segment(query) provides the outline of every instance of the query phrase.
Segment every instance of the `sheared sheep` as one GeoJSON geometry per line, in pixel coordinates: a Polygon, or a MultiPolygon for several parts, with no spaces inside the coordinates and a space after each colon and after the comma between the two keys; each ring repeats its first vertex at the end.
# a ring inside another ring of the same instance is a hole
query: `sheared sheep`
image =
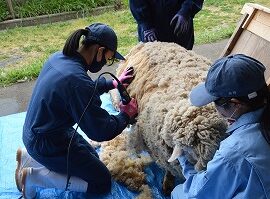
{"type": "MultiPolygon", "coordinates": [[[[192,88],[200,82],[204,80],[211,62],[202,56],[196,54],[195,52],[187,50],[174,43],[158,42],[152,42],[148,43],[141,43],[134,47],[126,57],[126,61],[122,62],[118,67],[117,74],[121,74],[124,69],[133,66],[135,73],[135,78],[129,86],[127,90],[131,96],[137,99],[139,108],[139,113],[136,124],[133,127],[133,132],[129,133],[128,138],[128,145],[130,150],[135,149],[137,153],[141,150],[147,150],[156,163],[174,176],[182,178],[181,169],[177,161],[173,161],[176,157],[170,158],[174,148],[177,149],[185,148],[188,153],[188,157],[189,161],[195,164],[195,168],[199,171],[206,167],[207,162],[211,160],[221,141],[225,136],[227,126],[224,120],[219,117],[213,105],[198,108],[190,105],[188,98],[189,93],[192,88]],[[168,162],[169,157],[172,162],[168,162]]],[[[110,171],[114,167],[110,165],[110,171]]]]}

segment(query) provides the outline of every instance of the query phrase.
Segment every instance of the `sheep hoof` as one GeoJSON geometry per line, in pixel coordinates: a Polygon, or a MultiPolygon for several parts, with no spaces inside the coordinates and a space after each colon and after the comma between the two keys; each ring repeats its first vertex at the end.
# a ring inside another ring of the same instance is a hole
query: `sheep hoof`
{"type": "Polygon", "coordinates": [[[162,189],[164,195],[169,196],[173,190],[174,189],[174,185],[175,177],[168,171],[166,171],[165,175],[163,180],[162,189]]]}

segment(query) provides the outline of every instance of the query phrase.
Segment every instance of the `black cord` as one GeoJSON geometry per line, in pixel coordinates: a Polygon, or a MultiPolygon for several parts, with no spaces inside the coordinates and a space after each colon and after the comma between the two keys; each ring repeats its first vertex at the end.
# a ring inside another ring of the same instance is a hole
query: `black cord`
{"type": "Polygon", "coordinates": [[[96,91],[98,83],[99,80],[102,75],[107,74],[111,75],[118,83],[119,84],[121,83],[116,76],[109,72],[104,72],[100,74],[97,79],[95,83],[94,91],[93,92],[81,116],[80,117],[79,121],[78,121],[76,129],[74,130],[72,135],[68,146],[67,157],[67,180],[66,184],[65,191],[68,191],[68,187],[70,178],[69,170],[70,162],[70,150],[73,138],[74,138],[74,136],[78,129],[80,123],[87,109],[91,103],[96,91]]]}

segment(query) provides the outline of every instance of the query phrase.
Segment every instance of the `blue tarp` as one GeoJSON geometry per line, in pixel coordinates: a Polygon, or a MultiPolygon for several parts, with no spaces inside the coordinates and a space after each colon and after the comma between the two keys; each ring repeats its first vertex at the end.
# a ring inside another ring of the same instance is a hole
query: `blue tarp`
{"type": "MultiPolygon", "coordinates": [[[[18,147],[23,147],[22,138],[22,129],[26,113],[25,112],[16,114],[0,117],[0,199],[4,198],[8,199],[13,198],[19,198],[22,194],[17,190],[14,177],[16,165],[16,160],[15,155],[18,147]]],[[[139,194],[130,191],[125,187],[119,183],[113,182],[112,189],[111,193],[106,195],[98,196],[86,196],[85,194],[58,190],[54,189],[37,189],[38,193],[37,198],[70,198],[68,199],[77,198],[89,198],[104,199],[113,198],[117,199],[128,198],[134,198],[139,194]]],[[[147,182],[151,189],[155,199],[165,199],[170,198],[164,196],[161,191],[161,187],[164,171],[159,168],[154,162],[144,170],[147,174],[147,182]]],[[[101,95],[102,105],[106,110],[112,114],[118,114],[114,110],[112,105],[108,94],[101,95]]],[[[77,132],[82,133],[80,130],[77,132]]]]}

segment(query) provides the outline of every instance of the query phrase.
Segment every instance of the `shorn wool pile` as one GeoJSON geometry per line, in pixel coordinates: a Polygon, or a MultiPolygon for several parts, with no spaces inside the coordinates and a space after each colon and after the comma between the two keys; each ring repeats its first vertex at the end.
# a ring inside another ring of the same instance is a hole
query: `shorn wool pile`
{"type": "MultiPolygon", "coordinates": [[[[127,89],[130,95],[138,100],[139,112],[136,124],[133,125],[132,130],[125,139],[130,151],[135,150],[138,152],[141,150],[147,150],[155,162],[174,176],[182,177],[181,169],[177,160],[167,162],[175,149],[185,149],[189,160],[194,164],[196,169],[199,171],[206,167],[208,161],[211,160],[221,141],[225,136],[225,132],[227,127],[225,121],[220,118],[212,104],[198,108],[191,105],[188,99],[189,93],[193,87],[204,80],[211,63],[208,59],[193,52],[185,49],[174,43],[158,42],[152,42],[148,43],[141,43],[134,47],[126,57],[126,61],[120,63],[117,72],[118,76],[125,68],[134,67],[135,74],[135,78],[127,89]]],[[[110,165],[110,170],[113,170],[114,166],[110,165]]]]}

